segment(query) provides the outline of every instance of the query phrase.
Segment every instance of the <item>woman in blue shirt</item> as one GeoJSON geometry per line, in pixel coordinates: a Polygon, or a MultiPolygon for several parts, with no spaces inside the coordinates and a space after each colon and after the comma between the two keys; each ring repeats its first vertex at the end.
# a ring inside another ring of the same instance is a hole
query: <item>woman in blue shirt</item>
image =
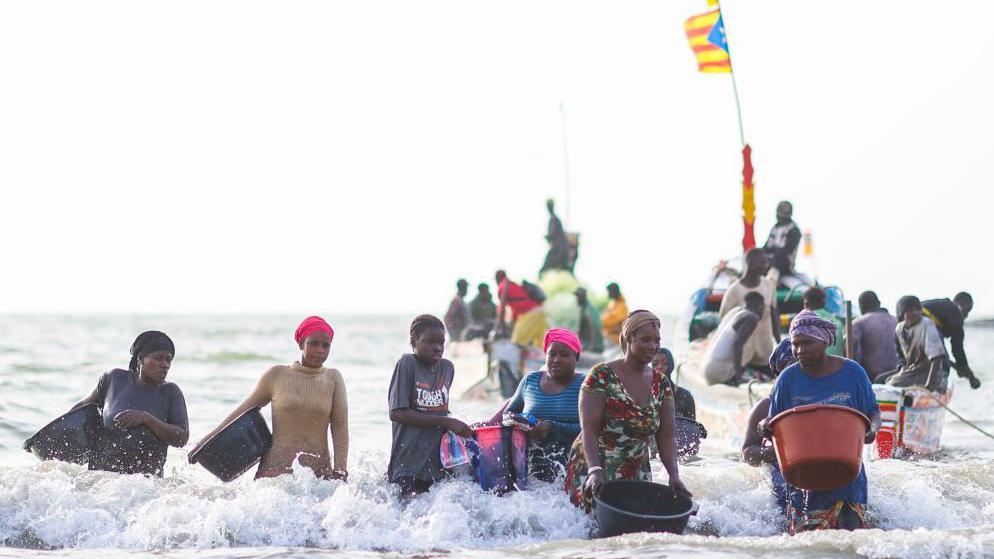
{"type": "MultiPolygon", "coordinates": [[[[866,444],[873,441],[880,426],[879,409],[866,372],[858,363],[844,358],[827,354],[827,348],[834,344],[836,336],[836,326],[806,309],[798,314],[791,323],[790,338],[797,363],[786,368],[778,377],[772,393],[769,414],[763,425],[764,431],[769,435],[768,420],[786,410],[809,404],[830,404],[850,407],[866,415],[872,423],[865,437],[866,444]]],[[[828,529],[852,529],[865,527],[865,508],[867,501],[867,479],[863,467],[853,483],[832,491],[807,491],[787,485],[789,532],[828,529]]]]}
{"type": "Polygon", "coordinates": [[[547,360],[545,369],[527,374],[520,382],[515,393],[495,415],[493,419],[498,420],[506,413],[530,414],[539,420],[529,432],[529,471],[532,476],[542,481],[551,482],[565,473],[565,466],[570,448],[580,431],[578,408],[579,393],[585,376],[575,371],[582,347],[577,335],[569,330],[555,327],[546,333],[543,345],[547,360]]]}

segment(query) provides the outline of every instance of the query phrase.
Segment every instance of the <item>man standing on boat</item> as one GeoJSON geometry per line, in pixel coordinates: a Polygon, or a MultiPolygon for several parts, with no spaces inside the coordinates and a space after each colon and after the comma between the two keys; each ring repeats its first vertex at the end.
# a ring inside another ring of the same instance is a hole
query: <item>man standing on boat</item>
{"type": "Polygon", "coordinates": [[[799,245],[802,237],[801,230],[792,219],[792,204],[788,201],[782,201],[777,205],[776,214],[777,223],[772,229],[763,249],[769,258],[772,264],[768,277],[773,281],[774,286],[781,285],[792,289],[798,285],[805,283],[800,278],[796,278],[794,268],[799,245]]]}
{"type": "Polygon", "coordinates": [[[874,291],[865,291],[859,295],[858,303],[861,316],[852,322],[853,346],[854,352],[852,358],[862,365],[872,379],[883,373],[896,369],[898,362],[897,344],[894,333],[899,320],[882,307],[878,297],[874,291]]]}
{"type": "Polygon", "coordinates": [[[549,245],[549,249],[542,267],[540,271],[540,275],[548,270],[564,270],[572,272],[573,265],[570,261],[570,248],[568,238],[561,221],[555,214],[554,203],[553,199],[547,199],[546,204],[549,215],[548,229],[546,239],[549,245]]]}
{"type": "Polygon", "coordinates": [[[923,313],[926,317],[930,318],[938,329],[943,338],[950,338],[952,352],[955,362],[949,364],[955,369],[960,377],[968,379],[972,389],[978,389],[981,384],[969,366],[963,346],[965,334],[964,329],[964,323],[973,307],[973,298],[968,292],[959,292],[951,302],[948,298],[928,300],[922,303],[923,313]]]}

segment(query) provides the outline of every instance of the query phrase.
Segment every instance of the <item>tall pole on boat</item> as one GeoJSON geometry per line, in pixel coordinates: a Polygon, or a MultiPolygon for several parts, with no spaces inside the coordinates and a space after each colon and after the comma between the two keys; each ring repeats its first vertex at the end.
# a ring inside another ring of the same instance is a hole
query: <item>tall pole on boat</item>
{"type": "Polygon", "coordinates": [[[565,111],[563,102],[560,100],[559,105],[561,116],[561,123],[564,167],[565,199],[565,225],[564,229],[569,230],[570,222],[570,211],[571,207],[570,202],[571,195],[570,172],[570,166],[568,144],[568,140],[565,111]]]}

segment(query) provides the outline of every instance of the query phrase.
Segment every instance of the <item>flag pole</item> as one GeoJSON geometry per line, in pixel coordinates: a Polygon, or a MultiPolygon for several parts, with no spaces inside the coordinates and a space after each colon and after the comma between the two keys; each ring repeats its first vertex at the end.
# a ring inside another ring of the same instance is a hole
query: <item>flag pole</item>
{"type": "MultiPolygon", "coordinates": [[[[741,106],[735,78],[734,67],[731,61],[730,48],[729,49],[729,70],[736,106],[738,123],[740,134],[740,142],[744,148],[746,144],[744,137],[744,128],[743,124],[741,106]]],[[[730,45],[731,41],[729,39],[727,21],[725,17],[725,13],[721,8],[719,0],[714,0],[714,5],[720,10],[722,23],[724,27],[723,32],[725,37],[726,45],[730,45]]]]}
{"type": "Polygon", "coordinates": [[[563,148],[564,173],[565,193],[565,229],[569,231],[570,221],[570,211],[571,207],[570,200],[570,168],[568,144],[568,138],[566,124],[566,116],[563,102],[559,100],[559,107],[561,115],[562,142],[563,148]]]}

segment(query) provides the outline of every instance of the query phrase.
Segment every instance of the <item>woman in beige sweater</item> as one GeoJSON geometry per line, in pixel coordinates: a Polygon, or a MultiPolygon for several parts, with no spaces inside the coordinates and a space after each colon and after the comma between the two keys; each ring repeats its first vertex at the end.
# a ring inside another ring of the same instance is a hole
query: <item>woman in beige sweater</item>
{"type": "Polygon", "coordinates": [[[347,476],[348,430],[348,409],[345,383],[338,369],[324,367],[334,334],[329,324],[319,317],[313,316],[304,320],[296,330],[295,339],[302,352],[300,360],[290,365],[277,365],[266,371],[250,396],[211,432],[200,441],[190,455],[194,454],[204,442],[245,411],[272,403],[273,445],[261,460],[255,477],[272,477],[291,472],[296,461],[312,470],[319,477],[345,480],[347,476]],[[334,454],[329,453],[328,436],[329,426],[332,435],[334,454]]]}

